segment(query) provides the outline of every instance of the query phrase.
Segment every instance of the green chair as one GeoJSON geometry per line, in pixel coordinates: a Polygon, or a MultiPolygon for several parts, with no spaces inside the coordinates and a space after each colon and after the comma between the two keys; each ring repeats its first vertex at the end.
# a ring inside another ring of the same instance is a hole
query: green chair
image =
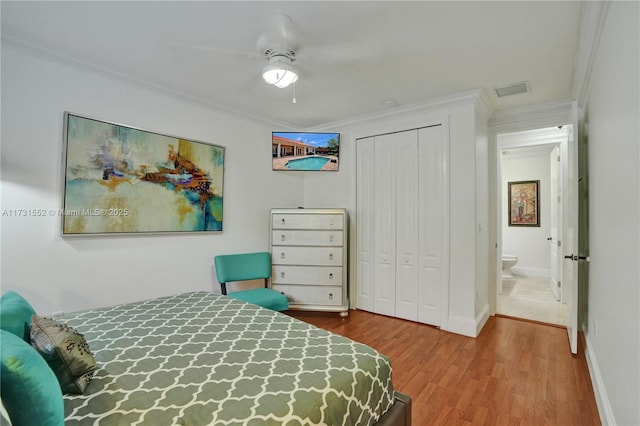
{"type": "Polygon", "coordinates": [[[288,309],[288,300],[284,295],[268,287],[268,280],[271,275],[271,257],[269,252],[252,253],[221,255],[215,256],[214,259],[217,279],[220,284],[222,294],[233,298],[251,303],[270,309],[277,311],[283,311],[288,309]],[[226,283],[240,281],[255,280],[257,279],[264,279],[264,288],[256,288],[228,293],[226,283]]]}

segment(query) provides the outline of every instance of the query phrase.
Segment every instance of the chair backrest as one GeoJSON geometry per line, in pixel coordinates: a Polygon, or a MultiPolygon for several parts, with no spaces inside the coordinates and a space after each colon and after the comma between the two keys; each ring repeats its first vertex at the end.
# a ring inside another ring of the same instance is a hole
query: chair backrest
{"type": "Polygon", "coordinates": [[[223,294],[227,294],[224,284],[228,282],[241,281],[260,279],[265,279],[265,287],[267,280],[271,275],[271,256],[269,252],[257,252],[255,253],[232,254],[226,255],[219,255],[214,257],[217,280],[222,286],[223,294]]]}

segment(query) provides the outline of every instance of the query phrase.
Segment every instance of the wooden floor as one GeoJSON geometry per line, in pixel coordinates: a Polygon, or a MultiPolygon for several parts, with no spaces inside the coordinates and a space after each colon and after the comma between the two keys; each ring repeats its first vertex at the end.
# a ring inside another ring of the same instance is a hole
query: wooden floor
{"type": "Polygon", "coordinates": [[[387,355],[391,359],[395,389],[413,397],[412,420],[414,426],[437,425],[538,425],[578,426],[601,425],[583,349],[577,357],[570,354],[566,329],[501,317],[490,317],[480,335],[475,339],[441,331],[434,327],[360,311],[350,311],[349,319],[343,320],[333,313],[289,311],[294,317],[368,345],[387,355]]]}

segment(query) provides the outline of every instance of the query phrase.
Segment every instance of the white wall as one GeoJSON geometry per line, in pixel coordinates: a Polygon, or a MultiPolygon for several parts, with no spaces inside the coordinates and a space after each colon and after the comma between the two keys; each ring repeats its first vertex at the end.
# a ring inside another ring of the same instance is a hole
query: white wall
{"type": "Polygon", "coordinates": [[[476,138],[475,149],[476,153],[475,176],[476,186],[475,190],[476,196],[476,286],[476,305],[475,310],[478,334],[488,318],[490,310],[490,283],[495,283],[495,273],[491,265],[495,263],[495,250],[490,243],[490,219],[489,215],[491,210],[490,197],[490,152],[494,152],[490,148],[489,139],[488,118],[480,111],[476,111],[475,123],[476,131],[476,138]]]}
{"type": "Polygon", "coordinates": [[[269,209],[273,207],[294,207],[302,204],[304,175],[295,173],[271,172],[271,127],[218,112],[207,106],[170,96],[100,74],[62,65],[3,46],[1,62],[2,94],[2,130],[1,209],[57,209],[61,207],[61,159],[63,135],[63,112],[68,111],[153,131],[212,143],[226,147],[224,179],[224,217],[222,233],[62,238],[59,217],[19,217],[3,215],[1,219],[1,291],[14,290],[24,295],[39,313],[48,314],[57,311],[71,311],[193,290],[219,290],[214,278],[212,259],[215,254],[240,251],[269,250],[269,209]]]}
{"type": "Polygon", "coordinates": [[[530,152],[530,148],[520,149],[507,149],[508,154],[503,154],[501,163],[502,171],[502,253],[516,255],[519,263],[512,269],[514,273],[526,276],[550,277],[550,247],[547,238],[551,235],[550,226],[550,165],[547,151],[538,151],[534,154],[519,154],[523,152],[530,152]],[[531,227],[509,226],[508,182],[529,180],[540,180],[539,191],[540,227],[531,227]]]}
{"type": "Polygon", "coordinates": [[[640,2],[611,2],[594,62],[589,87],[589,96],[586,108],[588,128],[589,186],[589,230],[590,248],[587,345],[591,372],[599,397],[603,424],[640,425],[640,193],[639,189],[640,139],[640,32],[639,28],[640,2]]]}

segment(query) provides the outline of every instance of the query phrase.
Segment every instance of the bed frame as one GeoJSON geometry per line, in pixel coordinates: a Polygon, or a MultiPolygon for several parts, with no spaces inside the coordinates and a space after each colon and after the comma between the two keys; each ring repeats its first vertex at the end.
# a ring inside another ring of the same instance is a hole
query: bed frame
{"type": "Polygon", "coordinates": [[[396,391],[395,396],[396,401],[388,411],[382,415],[381,419],[376,424],[376,426],[411,426],[411,408],[412,402],[409,396],[396,391]]]}

